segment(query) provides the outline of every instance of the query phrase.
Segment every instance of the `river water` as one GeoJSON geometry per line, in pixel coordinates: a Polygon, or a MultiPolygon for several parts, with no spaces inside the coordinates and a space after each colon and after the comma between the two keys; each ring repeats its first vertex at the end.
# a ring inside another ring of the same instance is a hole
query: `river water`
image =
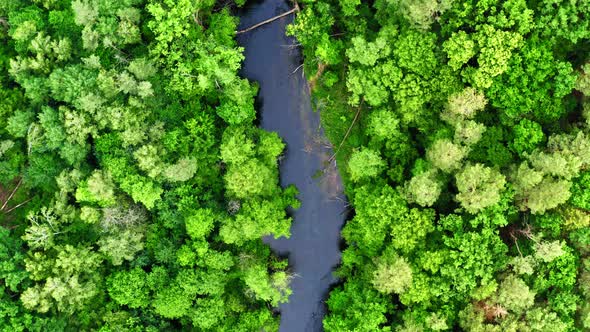
{"type": "MultiPolygon", "coordinates": [[[[280,304],[281,320],[280,332],[295,332],[322,331],[322,319],[326,310],[324,302],[331,287],[336,281],[332,273],[340,261],[340,231],[345,220],[346,200],[342,193],[342,184],[335,165],[327,162],[332,152],[320,127],[319,112],[312,112],[309,90],[300,65],[302,60],[294,39],[285,36],[285,26],[292,22],[293,14],[238,36],[238,43],[245,48],[245,59],[241,72],[242,76],[259,83],[260,89],[257,101],[260,125],[264,129],[277,132],[287,144],[285,156],[280,165],[280,179],[283,186],[295,184],[300,192],[301,208],[292,212],[293,220],[290,238],[264,239],[276,253],[289,258],[290,268],[294,275],[291,285],[293,292],[288,303],[280,304]]],[[[290,10],[289,4],[281,0],[266,0],[250,3],[238,13],[240,17],[240,30],[290,10]]]]}

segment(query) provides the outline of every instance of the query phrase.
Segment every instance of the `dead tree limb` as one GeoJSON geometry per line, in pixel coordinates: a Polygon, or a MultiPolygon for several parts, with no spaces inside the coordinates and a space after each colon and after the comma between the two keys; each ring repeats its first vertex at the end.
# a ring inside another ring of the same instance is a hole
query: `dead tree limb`
{"type": "Polygon", "coordinates": [[[14,189],[13,189],[11,193],[0,208],[0,210],[4,210],[6,207],[9,201],[12,199],[16,192],[19,188],[22,183],[22,178],[20,178],[14,189]]]}
{"type": "Polygon", "coordinates": [[[193,17],[192,15],[194,21],[197,25],[202,26],[202,24],[199,17],[199,10],[197,10],[194,14],[193,12],[193,17]]]}
{"type": "Polygon", "coordinates": [[[266,24],[270,23],[276,20],[291,14],[295,12],[299,12],[300,8],[297,2],[295,2],[295,4],[294,8],[286,12],[276,16],[268,19],[252,26],[243,30],[238,31],[237,30],[236,35],[248,32],[266,24]]]}
{"type": "Polygon", "coordinates": [[[345,135],[340,143],[338,147],[331,157],[330,156],[329,162],[331,162],[335,159],[337,154],[340,150],[341,149],[355,124],[358,119],[362,109],[362,99],[361,102],[358,107],[357,111],[354,118],[345,135]]]}
{"type": "Polygon", "coordinates": [[[301,67],[303,67],[304,64],[303,63],[297,67],[291,74],[292,75],[296,73],[301,67]]]}
{"type": "Polygon", "coordinates": [[[510,235],[514,241],[515,244],[517,249],[520,256],[523,257],[522,253],[518,244],[518,240],[516,236],[512,233],[510,233],[510,235]]]}
{"type": "Polygon", "coordinates": [[[10,213],[20,207],[24,205],[32,200],[32,198],[30,198],[22,202],[11,208],[5,212],[6,214],[10,213]]]}

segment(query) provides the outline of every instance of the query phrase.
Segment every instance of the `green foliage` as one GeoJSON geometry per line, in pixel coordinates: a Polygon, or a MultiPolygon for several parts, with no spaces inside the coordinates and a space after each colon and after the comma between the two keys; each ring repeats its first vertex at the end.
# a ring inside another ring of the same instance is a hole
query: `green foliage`
{"type": "Polygon", "coordinates": [[[230,166],[225,176],[226,184],[228,192],[236,197],[241,199],[253,197],[260,195],[263,196],[268,196],[276,189],[276,175],[265,165],[255,159],[251,159],[237,166],[230,166]]]}
{"type": "Polygon", "coordinates": [[[511,146],[514,151],[520,155],[531,152],[544,140],[544,135],[541,127],[538,123],[525,119],[523,119],[513,128],[514,136],[511,146]]]}
{"type": "Polygon", "coordinates": [[[226,9],[214,8],[215,1],[127,0],[123,1],[65,0],[0,1],[0,139],[0,302],[0,331],[162,331],[166,330],[233,331],[278,330],[278,319],[271,309],[288,298],[290,276],[260,239],[263,235],[288,236],[291,221],[284,210],[289,206],[297,206],[295,187],[279,188],[277,159],[285,146],[276,133],[268,133],[254,126],[256,86],[237,75],[244,55],[234,39],[238,20],[226,9]],[[253,264],[237,264],[249,257],[253,264]],[[250,230],[245,238],[242,229],[250,230]]]}
{"type": "Polygon", "coordinates": [[[378,176],[384,167],[385,163],[382,159],[377,152],[367,149],[355,152],[351,155],[348,167],[351,179],[354,181],[358,181],[378,176]]]}
{"type": "Polygon", "coordinates": [[[578,178],[576,178],[571,189],[572,196],[571,197],[571,203],[575,206],[586,210],[590,210],[590,192],[589,188],[590,184],[590,172],[584,171],[586,172],[582,172],[578,178]]]}
{"type": "Polygon", "coordinates": [[[535,293],[530,290],[526,283],[517,277],[510,275],[499,284],[496,302],[504,308],[504,309],[520,313],[534,305],[535,293]]]}
{"type": "Polygon", "coordinates": [[[369,43],[360,36],[356,36],[351,39],[351,48],[346,50],[346,54],[350,62],[359,62],[361,65],[374,66],[377,60],[384,58],[391,54],[391,49],[384,37],[377,37],[375,41],[369,43]]]}
{"type": "Polygon", "coordinates": [[[261,132],[247,132],[244,128],[238,127],[229,127],[224,134],[221,147],[221,155],[222,161],[228,164],[227,171],[224,177],[228,193],[236,198],[241,199],[254,198],[260,196],[268,197],[279,191],[277,180],[277,165],[276,161],[278,157],[282,152],[284,145],[277,135],[265,134],[261,132]],[[256,151],[253,143],[255,139],[266,145],[256,151]]]}
{"type": "Polygon", "coordinates": [[[188,235],[192,238],[196,240],[204,238],[210,233],[214,226],[216,217],[211,209],[199,209],[193,214],[186,218],[186,231],[188,235]]]}
{"type": "Polygon", "coordinates": [[[56,247],[52,250],[54,254],[54,258],[46,257],[40,252],[36,252],[31,258],[25,259],[25,266],[32,279],[38,282],[24,290],[20,297],[25,308],[43,313],[47,312],[54,307],[58,312],[72,313],[82,309],[99,292],[96,282],[99,275],[97,269],[101,262],[100,256],[87,248],[76,248],[70,245],[56,247]]]}
{"type": "Polygon", "coordinates": [[[461,165],[461,163],[467,152],[465,148],[454,143],[447,139],[439,139],[430,146],[427,152],[427,159],[437,168],[445,172],[450,172],[458,169],[461,165]]]}
{"type": "Polygon", "coordinates": [[[288,288],[288,285],[291,278],[286,272],[276,272],[272,274],[268,274],[266,267],[257,264],[246,268],[245,273],[244,280],[249,291],[253,293],[255,297],[268,302],[275,306],[276,306],[281,302],[286,302],[291,292],[288,288]]]}
{"type": "Polygon", "coordinates": [[[522,36],[517,33],[509,32],[495,29],[492,25],[481,25],[478,32],[472,38],[477,41],[479,51],[476,57],[479,67],[467,67],[462,72],[462,76],[477,89],[488,89],[493,83],[493,79],[508,70],[509,62],[515,49],[519,47],[522,41],[522,36]]]}
{"type": "Polygon", "coordinates": [[[338,288],[332,292],[327,302],[333,313],[324,320],[324,327],[326,331],[335,331],[352,330],[356,329],[360,331],[382,331],[382,325],[388,322],[385,314],[394,308],[390,300],[380,295],[377,291],[363,285],[362,280],[350,280],[345,285],[338,288]],[[350,315],[351,311],[357,314],[350,315]]]}
{"type": "Polygon", "coordinates": [[[85,186],[84,183],[78,187],[76,194],[76,199],[81,202],[97,203],[102,206],[107,206],[115,204],[115,200],[114,185],[110,176],[99,171],[95,171],[88,179],[85,186]]]}
{"type": "Polygon", "coordinates": [[[488,93],[495,107],[499,108],[510,120],[517,119],[526,114],[538,121],[545,123],[559,119],[567,110],[563,104],[563,97],[569,94],[574,86],[575,80],[570,62],[556,60],[550,48],[552,44],[539,42],[536,38],[531,38],[518,54],[511,58],[509,70],[493,83],[488,93]],[[527,82],[527,84],[514,84],[514,82],[527,82]]]}
{"type": "Polygon", "coordinates": [[[253,199],[249,200],[242,205],[238,213],[233,217],[227,218],[220,230],[220,235],[224,242],[241,244],[246,241],[259,239],[263,236],[272,235],[276,238],[283,236],[287,237],[291,234],[289,230],[291,219],[286,216],[285,210],[290,203],[291,205],[291,200],[280,198],[272,200],[257,200],[253,199]]]}
{"type": "MultiPolygon", "coordinates": [[[[128,0],[14,0],[0,3],[0,329],[8,331],[245,331],[278,331],[278,319],[271,309],[288,299],[291,276],[259,239],[264,236],[289,236],[290,219],[284,209],[298,206],[295,187],[279,188],[277,161],[285,146],[277,135],[254,128],[256,86],[237,75],[244,56],[234,40],[238,20],[214,1],[128,0]]],[[[333,143],[346,138],[337,157],[355,213],[341,233],[347,244],[338,273],[343,282],[330,293],[324,327],[328,331],[583,331],[590,328],[590,250],[590,181],[588,42],[590,35],[590,2],[579,0],[434,0],[402,1],[306,0],[287,31],[302,45],[306,72],[322,109],[322,123],[333,143]],[[347,130],[356,113],[355,126],[347,130]]]]}
{"type": "Polygon", "coordinates": [[[443,43],[443,48],[449,60],[448,65],[454,70],[458,70],[462,68],[472,58],[476,55],[476,44],[472,37],[463,31],[453,32],[451,37],[443,43]]]}
{"type": "Polygon", "coordinates": [[[344,228],[342,232],[343,237],[350,243],[353,243],[365,252],[376,254],[383,247],[386,236],[389,232],[389,228],[393,221],[401,217],[408,210],[402,197],[389,186],[379,187],[374,188],[365,186],[358,189],[355,193],[353,200],[356,207],[356,215],[344,228]]]}
{"type": "Polygon", "coordinates": [[[424,0],[414,1],[404,0],[399,3],[400,14],[410,22],[415,27],[422,30],[428,30],[433,22],[435,17],[440,15],[451,6],[452,0],[424,0]]]}
{"type": "Polygon", "coordinates": [[[403,294],[412,283],[412,271],[411,267],[403,257],[390,258],[388,262],[387,259],[382,259],[377,265],[373,274],[373,279],[372,281],[374,288],[383,293],[392,293],[403,294]]]}
{"type": "Polygon", "coordinates": [[[134,259],[136,254],[144,249],[144,230],[140,227],[134,227],[121,230],[116,233],[111,233],[104,236],[96,242],[99,246],[99,252],[103,253],[112,264],[116,266],[122,264],[124,260],[131,261],[134,259]]]}
{"type": "Polygon", "coordinates": [[[581,267],[576,257],[587,260],[590,237],[588,233],[590,201],[587,171],[590,147],[587,139],[590,109],[590,91],[587,43],[590,32],[590,5],[583,1],[473,0],[374,1],[370,2],[321,0],[306,2],[300,15],[290,29],[303,46],[306,70],[324,119],[322,123],[332,143],[343,141],[343,150],[336,156],[355,214],[341,232],[347,244],[338,273],[345,283],[332,291],[328,301],[329,311],[323,326],[328,331],[422,331],[453,330],[478,331],[582,331],[588,328],[587,292],[574,285],[587,283],[587,274],[575,273],[581,267]],[[338,75],[338,83],[315,77],[320,35],[341,48],[342,63],[322,62],[323,75],[338,75]],[[360,116],[349,137],[338,118],[350,120],[357,111],[360,116]],[[378,305],[385,294],[388,302],[400,306],[385,308],[378,305]]]}
{"type": "Polygon", "coordinates": [[[500,195],[505,183],[505,177],[498,172],[481,164],[467,165],[463,170],[456,175],[456,184],[459,192],[456,197],[466,211],[471,213],[475,213],[483,209],[496,204],[500,201],[500,195]]]}
{"type": "Polygon", "coordinates": [[[406,197],[407,201],[411,203],[414,202],[424,207],[432,206],[436,202],[442,191],[442,184],[435,171],[430,170],[413,177],[407,184],[405,188],[406,197]]]}
{"type": "Polygon", "coordinates": [[[146,286],[147,274],[141,269],[137,267],[135,269],[127,271],[119,271],[109,276],[107,280],[107,288],[110,297],[119,304],[126,305],[131,308],[138,308],[148,306],[150,302],[148,286],[147,284],[146,286]]]}
{"type": "Polygon", "coordinates": [[[315,59],[328,64],[337,64],[342,61],[339,53],[342,49],[342,45],[330,38],[331,27],[335,21],[332,15],[330,6],[326,3],[318,2],[307,6],[297,15],[297,19],[295,23],[287,27],[287,35],[296,35],[299,41],[304,44],[314,46],[304,50],[306,58],[315,59]]]}

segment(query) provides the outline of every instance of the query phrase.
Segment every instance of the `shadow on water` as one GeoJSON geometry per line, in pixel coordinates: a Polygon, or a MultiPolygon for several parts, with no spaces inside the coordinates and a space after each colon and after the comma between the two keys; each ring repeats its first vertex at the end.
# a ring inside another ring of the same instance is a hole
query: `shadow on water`
{"type": "MultiPolygon", "coordinates": [[[[282,332],[313,332],[322,330],[322,319],[326,311],[324,302],[330,289],[337,281],[332,272],[340,262],[341,252],[340,230],[346,218],[346,199],[342,192],[342,183],[335,165],[327,165],[332,151],[320,126],[319,112],[312,112],[307,83],[300,67],[301,56],[294,39],[285,35],[285,28],[294,17],[290,15],[238,36],[238,41],[245,49],[245,60],[241,72],[242,76],[258,83],[260,87],[258,99],[259,123],[262,128],[277,132],[287,144],[287,150],[280,166],[281,185],[295,184],[300,192],[301,208],[291,212],[293,219],[290,239],[265,237],[264,241],[270,245],[277,254],[288,256],[291,268],[295,275],[291,285],[293,292],[288,302],[280,305],[282,332]],[[319,177],[315,176],[319,171],[323,174],[319,177]]],[[[282,0],[263,0],[250,3],[237,13],[241,19],[240,30],[290,10],[290,5],[282,0]]]]}

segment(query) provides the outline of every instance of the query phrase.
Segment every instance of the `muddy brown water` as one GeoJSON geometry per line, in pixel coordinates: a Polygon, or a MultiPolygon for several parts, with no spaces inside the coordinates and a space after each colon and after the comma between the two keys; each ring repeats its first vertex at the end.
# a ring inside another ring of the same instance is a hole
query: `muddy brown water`
{"type": "MultiPolygon", "coordinates": [[[[332,273],[340,262],[340,232],[346,217],[346,199],[342,193],[342,184],[335,165],[328,163],[332,150],[320,127],[320,113],[312,111],[309,89],[301,68],[302,59],[295,39],[285,36],[285,28],[293,19],[293,14],[237,36],[238,43],[245,48],[245,59],[241,71],[242,77],[258,82],[260,89],[257,99],[259,125],[266,130],[277,132],[287,145],[284,157],[280,163],[280,180],[283,187],[294,183],[300,191],[299,198],[302,204],[298,210],[291,212],[293,219],[290,238],[264,238],[265,242],[279,255],[288,257],[294,277],[291,283],[292,294],[287,302],[279,306],[281,317],[280,332],[308,332],[322,331],[322,319],[326,312],[325,301],[331,286],[338,282],[332,273]]],[[[263,0],[250,3],[237,13],[240,17],[240,30],[290,10],[289,3],[279,0],[263,0]]]]}

